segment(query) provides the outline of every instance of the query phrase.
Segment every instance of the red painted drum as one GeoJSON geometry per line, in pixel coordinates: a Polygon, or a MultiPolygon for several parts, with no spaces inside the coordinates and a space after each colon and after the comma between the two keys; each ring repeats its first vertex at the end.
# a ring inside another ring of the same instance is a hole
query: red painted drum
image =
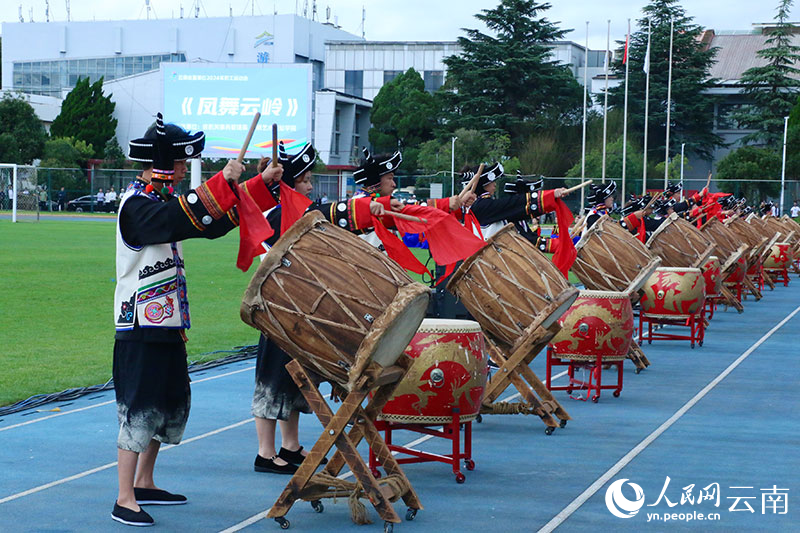
{"type": "Polygon", "coordinates": [[[615,361],[624,360],[630,348],[633,335],[634,319],[629,294],[618,292],[581,290],[578,298],[558,321],[562,328],[549,344],[559,359],[566,359],[595,361],[599,352],[604,361],[615,361]]]}
{"type": "Polygon", "coordinates": [[[667,268],[663,267],[657,269],[644,285],[644,294],[640,301],[641,308],[647,314],[653,317],[665,317],[686,316],[700,312],[705,304],[705,282],[702,272],[699,268],[667,268]]]}
{"type": "Polygon", "coordinates": [[[725,279],[725,284],[731,284],[740,283],[744,281],[746,270],[746,265],[747,263],[745,257],[741,256],[737,261],[737,266],[735,270],[725,279]]]}
{"type": "Polygon", "coordinates": [[[762,267],[767,270],[783,270],[788,268],[792,264],[791,243],[787,242],[781,242],[773,245],[771,249],[770,254],[765,260],[762,267]]]}
{"type": "Polygon", "coordinates": [[[706,261],[701,268],[705,282],[705,296],[715,296],[719,294],[723,282],[721,262],[717,256],[711,256],[706,261]]]}
{"type": "Polygon", "coordinates": [[[379,418],[386,421],[405,423],[432,424],[450,423],[453,419],[453,408],[458,408],[461,423],[474,420],[479,414],[488,374],[488,357],[485,350],[482,330],[478,323],[470,320],[424,319],[421,325],[405,351],[415,362],[397,388],[393,396],[385,405],[379,418]]]}

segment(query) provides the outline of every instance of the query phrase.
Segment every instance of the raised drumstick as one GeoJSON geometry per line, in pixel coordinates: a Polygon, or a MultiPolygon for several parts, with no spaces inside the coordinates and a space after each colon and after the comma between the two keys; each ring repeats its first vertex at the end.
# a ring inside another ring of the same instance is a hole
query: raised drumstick
{"type": "Polygon", "coordinates": [[[258,111],[254,116],[249,130],[242,147],[236,160],[241,163],[245,156],[256,127],[261,115],[258,111]]]}

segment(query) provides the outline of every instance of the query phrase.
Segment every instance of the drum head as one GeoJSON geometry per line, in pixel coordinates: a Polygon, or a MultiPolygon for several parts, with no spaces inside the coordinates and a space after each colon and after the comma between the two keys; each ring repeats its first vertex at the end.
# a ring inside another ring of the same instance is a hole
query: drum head
{"type": "Polygon", "coordinates": [[[474,333],[481,332],[481,328],[478,322],[471,320],[445,319],[432,318],[424,318],[417,332],[428,333],[474,333]]]}

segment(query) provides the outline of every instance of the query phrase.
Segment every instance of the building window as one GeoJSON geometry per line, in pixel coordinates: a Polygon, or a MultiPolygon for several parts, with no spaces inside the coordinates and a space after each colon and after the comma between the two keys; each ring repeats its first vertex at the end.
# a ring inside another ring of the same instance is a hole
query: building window
{"type": "Polygon", "coordinates": [[[443,85],[444,81],[444,76],[443,71],[424,71],[424,82],[425,90],[430,93],[434,93],[443,85]]]}
{"type": "Polygon", "coordinates": [[[392,71],[384,71],[383,78],[383,83],[386,84],[390,82],[396,78],[396,77],[402,73],[402,71],[396,70],[392,71]]]}
{"type": "Polygon", "coordinates": [[[88,77],[93,83],[102,77],[106,80],[112,80],[123,76],[142,73],[158,69],[161,62],[186,62],[185,53],[157,55],[80,59],[65,59],[54,61],[18,62],[13,63],[13,89],[26,93],[60,97],[63,90],[73,89],[78,79],[88,77]]]}
{"type": "Polygon", "coordinates": [[[346,71],[345,72],[345,93],[352,96],[363,97],[363,70],[346,71]]]}
{"type": "Polygon", "coordinates": [[[357,112],[355,114],[355,121],[353,131],[353,141],[352,145],[354,148],[354,152],[358,153],[358,148],[360,145],[360,121],[361,113],[357,112]]]}
{"type": "Polygon", "coordinates": [[[340,149],[340,110],[335,110],[334,131],[334,140],[333,151],[332,149],[334,155],[339,155],[340,149]]]}

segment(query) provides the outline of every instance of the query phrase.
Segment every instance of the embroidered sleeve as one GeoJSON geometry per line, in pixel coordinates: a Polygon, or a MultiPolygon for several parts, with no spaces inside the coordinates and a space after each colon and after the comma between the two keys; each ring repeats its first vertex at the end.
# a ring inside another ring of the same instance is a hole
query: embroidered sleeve
{"type": "Polygon", "coordinates": [[[635,213],[631,213],[620,221],[620,225],[624,228],[631,232],[635,233],[639,229],[640,221],[635,213]]]}
{"type": "Polygon", "coordinates": [[[362,197],[328,204],[322,204],[312,208],[319,210],[325,217],[330,222],[340,228],[353,232],[359,233],[368,228],[372,227],[372,216],[370,210],[371,197],[362,197]]]}

